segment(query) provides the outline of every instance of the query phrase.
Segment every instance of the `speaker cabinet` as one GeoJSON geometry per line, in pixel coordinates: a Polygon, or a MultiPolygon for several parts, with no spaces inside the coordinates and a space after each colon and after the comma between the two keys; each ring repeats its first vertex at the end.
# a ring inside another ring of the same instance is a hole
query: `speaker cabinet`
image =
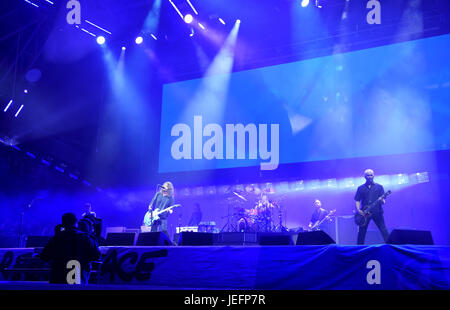
{"type": "Polygon", "coordinates": [[[268,234],[262,233],[264,234],[259,234],[259,245],[293,245],[293,243],[291,235],[287,234],[268,234]]]}
{"type": "Polygon", "coordinates": [[[185,246],[209,246],[213,245],[214,240],[213,235],[213,233],[193,232],[182,232],[179,236],[178,245],[185,246]]]}
{"type": "Polygon", "coordinates": [[[405,244],[428,245],[435,245],[430,231],[414,230],[406,230],[394,229],[389,236],[387,243],[390,244],[398,244],[396,245],[405,244]]]}
{"type": "Polygon", "coordinates": [[[172,243],[168,236],[165,233],[161,232],[146,232],[144,233],[140,233],[137,240],[136,245],[139,246],[168,246],[172,245],[172,243]]]}
{"type": "Polygon", "coordinates": [[[335,244],[335,242],[328,234],[323,231],[318,230],[320,231],[316,231],[299,233],[297,239],[296,245],[320,245],[335,244]]]}
{"type": "Polygon", "coordinates": [[[257,234],[255,233],[237,232],[226,232],[218,234],[217,240],[214,244],[223,245],[256,245],[258,242],[257,234]]]}

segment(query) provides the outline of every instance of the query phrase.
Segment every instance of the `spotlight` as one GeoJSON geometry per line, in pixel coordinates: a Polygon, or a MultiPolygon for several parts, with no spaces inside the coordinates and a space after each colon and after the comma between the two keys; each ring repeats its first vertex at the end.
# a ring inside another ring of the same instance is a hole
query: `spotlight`
{"type": "Polygon", "coordinates": [[[126,49],[126,47],[124,45],[122,48],[122,51],[125,51],[126,49]]]}
{"type": "Polygon", "coordinates": [[[193,16],[191,14],[187,14],[184,16],[184,19],[185,23],[189,23],[188,24],[192,22],[193,20],[193,16]]]}
{"type": "Polygon", "coordinates": [[[140,36],[136,38],[135,43],[139,45],[140,44],[143,42],[143,37],[140,36]]]}
{"type": "Polygon", "coordinates": [[[99,45],[103,45],[105,42],[105,38],[102,36],[98,36],[96,40],[99,45]]]}
{"type": "Polygon", "coordinates": [[[13,102],[12,98],[7,105],[4,110],[4,112],[8,112],[7,111],[13,102]]]}
{"type": "Polygon", "coordinates": [[[23,108],[24,106],[23,103],[15,115],[16,119],[23,108]]]}
{"type": "Polygon", "coordinates": [[[225,21],[221,18],[219,18],[219,21],[224,25],[225,25],[225,21]]]}
{"type": "Polygon", "coordinates": [[[303,7],[305,7],[309,5],[309,0],[302,0],[301,5],[303,7]]]}
{"type": "Polygon", "coordinates": [[[240,18],[239,20],[238,18],[236,21],[237,24],[240,24],[241,22],[240,18]]]}
{"type": "Polygon", "coordinates": [[[28,90],[26,89],[24,89],[24,93],[27,94],[28,94],[28,90]]]}

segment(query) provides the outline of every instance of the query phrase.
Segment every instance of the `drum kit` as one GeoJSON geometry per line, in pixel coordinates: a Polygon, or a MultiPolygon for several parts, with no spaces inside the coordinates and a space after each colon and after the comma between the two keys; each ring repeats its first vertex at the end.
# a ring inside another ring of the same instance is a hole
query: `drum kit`
{"type": "Polygon", "coordinates": [[[283,211],[280,203],[282,199],[275,201],[267,198],[275,194],[274,188],[267,188],[263,190],[255,190],[255,188],[246,188],[245,192],[231,191],[228,200],[229,207],[228,215],[224,217],[228,218],[228,221],[222,229],[222,231],[235,232],[265,232],[286,231],[282,224],[282,219],[283,211]],[[278,214],[278,225],[275,225],[275,219],[278,214]]]}

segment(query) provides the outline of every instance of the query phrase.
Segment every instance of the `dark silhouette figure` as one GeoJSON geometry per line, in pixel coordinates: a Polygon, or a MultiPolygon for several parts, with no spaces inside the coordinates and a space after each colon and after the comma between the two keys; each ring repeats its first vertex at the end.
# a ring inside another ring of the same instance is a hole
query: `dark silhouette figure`
{"type": "Polygon", "coordinates": [[[91,217],[96,218],[96,213],[92,211],[92,205],[90,203],[86,203],[85,206],[85,211],[82,215],[83,219],[85,217],[91,217]]]}
{"type": "Polygon", "coordinates": [[[50,283],[68,284],[67,278],[68,272],[72,270],[66,266],[70,260],[75,260],[80,263],[81,271],[81,282],[87,284],[89,278],[90,268],[90,263],[95,260],[99,259],[100,255],[97,243],[94,238],[90,237],[88,233],[81,231],[76,228],[77,218],[73,213],[67,213],[62,216],[62,224],[60,228],[55,229],[56,233],[45,247],[39,257],[45,261],[51,261],[50,283]]]}
{"type": "Polygon", "coordinates": [[[194,212],[193,212],[189,221],[188,226],[198,226],[202,219],[202,214],[199,203],[196,203],[194,207],[194,212]]]}
{"type": "Polygon", "coordinates": [[[102,220],[96,216],[96,213],[92,211],[92,206],[88,203],[85,204],[86,210],[82,215],[82,219],[78,223],[79,229],[90,234],[97,242],[100,247],[104,244],[105,240],[101,235],[102,227],[102,220]]]}

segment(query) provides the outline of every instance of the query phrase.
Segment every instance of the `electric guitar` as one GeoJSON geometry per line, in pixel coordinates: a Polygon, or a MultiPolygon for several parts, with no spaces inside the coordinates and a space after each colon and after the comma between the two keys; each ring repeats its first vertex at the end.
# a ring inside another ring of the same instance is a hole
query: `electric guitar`
{"type": "Polygon", "coordinates": [[[176,205],[169,206],[169,207],[162,210],[153,210],[155,211],[149,210],[147,211],[144,217],[144,225],[146,226],[150,226],[156,221],[160,219],[160,217],[159,215],[163,213],[173,209],[174,208],[182,206],[179,204],[174,204],[176,205]]]}
{"type": "Polygon", "coordinates": [[[332,216],[333,218],[335,211],[336,213],[336,209],[332,209],[322,220],[316,222],[312,227],[311,225],[310,231],[311,231],[319,230],[320,225],[327,220],[331,219],[332,216]]]}
{"type": "Polygon", "coordinates": [[[372,214],[371,215],[372,210],[376,207],[379,202],[380,204],[380,200],[384,199],[391,194],[391,190],[389,190],[386,192],[380,197],[375,201],[370,204],[363,207],[362,210],[364,214],[365,215],[362,215],[358,212],[356,210],[355,217],[355,222],[358,226],[362,226],[366,225],[372,214]]]}

